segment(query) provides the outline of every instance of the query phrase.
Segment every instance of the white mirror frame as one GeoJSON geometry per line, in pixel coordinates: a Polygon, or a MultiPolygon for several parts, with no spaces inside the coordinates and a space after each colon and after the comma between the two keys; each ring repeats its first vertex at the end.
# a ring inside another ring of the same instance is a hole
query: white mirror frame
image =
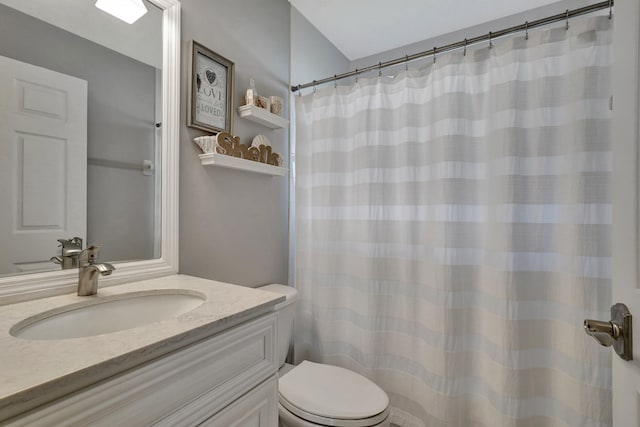
{"type": "MultiPolygon", "coordinates": [[[[179,131],[180,81],[180,0],[148,0],[163,10],[163,60],[162,83],[163,92],[162,101],[162,132],[161,223],[161,257],[157,259],[131,262],[115,263],[116,270],[111,276],[99,278],[101,287],[175,274],[178,272],[178,223],[179,131]]],[[[3,277],[0,277],[0,305],[73,292],[77,286],[78,273],[77,269],[72,269],[3,277]]]]}

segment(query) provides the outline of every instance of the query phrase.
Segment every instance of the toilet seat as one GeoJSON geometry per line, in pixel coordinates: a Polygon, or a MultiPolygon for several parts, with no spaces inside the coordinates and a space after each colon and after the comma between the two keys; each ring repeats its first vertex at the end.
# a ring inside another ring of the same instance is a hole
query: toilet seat
{"type": "Polygon", "coordinates": [[[364,427],[377,425],[385,420],[388,416],[388,397],[376,384],[356,373],[339,367],[304,361],[279,379],[279,401],[284,408],[296,416],[304,420],[321,425],[341,427],[364,427]]]}

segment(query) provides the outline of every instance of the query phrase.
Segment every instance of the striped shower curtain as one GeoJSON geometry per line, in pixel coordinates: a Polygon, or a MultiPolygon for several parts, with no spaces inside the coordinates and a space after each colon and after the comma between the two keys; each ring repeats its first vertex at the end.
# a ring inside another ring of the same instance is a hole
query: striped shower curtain
{"type": "Polygon", "coordinates": [[[611,350],[602,348],[582,331],[583,318],[608,318],[610,303],[610,166],[610,64],[611,22],[606,16],[572,20],[570,25],[492,42],[493,46],[439,56],[421,69],[409,69],[394,76],[360,80],[352,86],[329,87],[296,98],[296,226],[295,283],[300,295],[295,330],[295,357],[342,366],[363,374],[381,386],[390,397],[393,423],[400,426],[448,427],[559,426],[603,427],[611,425],[611,350]]]}

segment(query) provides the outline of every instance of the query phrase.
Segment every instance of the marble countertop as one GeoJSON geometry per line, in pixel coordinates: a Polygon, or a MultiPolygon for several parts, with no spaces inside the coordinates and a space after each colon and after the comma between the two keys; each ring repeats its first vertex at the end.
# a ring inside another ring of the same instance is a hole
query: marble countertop
{"type": "Polygon", "coordinates": [[[255,289],[183,275],[174,275],[160,278],[101,288],[96,296],[65,295],[24,302],[0,307],[0,422],[16,415],[138,365],[222,331],[230,327],[270,311],[274,305],[283,300],[283,296],[255,289]],[[195,291],[206,296],[206,302],[193,310],[170,319],[133,328],[101,335],[61,340],[30,340],[13,337],[9,332],[12,326],[24,319],[55,308],[86,301],[104,299],[118,294],[156,289],[181,289],[195,291]]]}

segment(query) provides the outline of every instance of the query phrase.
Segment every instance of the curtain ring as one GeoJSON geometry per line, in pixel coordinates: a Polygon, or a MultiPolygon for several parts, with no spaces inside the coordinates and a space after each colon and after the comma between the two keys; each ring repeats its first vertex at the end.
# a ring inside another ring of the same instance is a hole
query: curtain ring
{"type": "Polygon", "coordinates": [[[528,21],[525,21],[525,40],[528,40],[529,39],[528,28],[528,21]]]}
{"type": "Polygon", "coordinates": [[[338,77],[337,79],[337,74],[334,74],[334,88],[337,88],[337,83],[338,77]]]}
{"type": "Polygon", "coordinates": [[[566,12],[566,24],[565,29],[568,30],[569,28],[569,9],[567,9],[566,12]]]}
{"type": "Polygon", "coordinates": [[[379,64],[379,77],[382,77],[382,65],[380,61],[379,64]]]}
{"type": "Polygon", "coordinates": [[[356,67],[355,72],[355,82],[358,83],[358,70],[356,67]]]}
{"type": "Polygon", "coordinates": [[[316,85],[316,80],[313,80],[313,93],[315,94],[317,90],[316,85]]]}
{"type": "Polygon", "coordinates": [[[612,8],[613,0],[609,0],[609,19],[612,19],[612,8]]]}
{"type": "Polygon", "coordinates": [[[433,62],[435,65],[436,61],[436,48],[434,45],[433,52],[433,62]]]}
{"type": "Polygon", "coordinates": [[[489,49],[492,49],[493,45],[492,40],[492,33],[490,30],[489,35],[489,49]]]}
{"type": "Polygon", "coordinates": [[[405,55],[405,71],[408,71],[408,55],[405,55]]]}
{"type": "Polygon", "coordinates": [[[467,44],[468,42],[466,37],[464,40],[464,45],[463,56],[466,56],[467,50],[467,44]]]}

